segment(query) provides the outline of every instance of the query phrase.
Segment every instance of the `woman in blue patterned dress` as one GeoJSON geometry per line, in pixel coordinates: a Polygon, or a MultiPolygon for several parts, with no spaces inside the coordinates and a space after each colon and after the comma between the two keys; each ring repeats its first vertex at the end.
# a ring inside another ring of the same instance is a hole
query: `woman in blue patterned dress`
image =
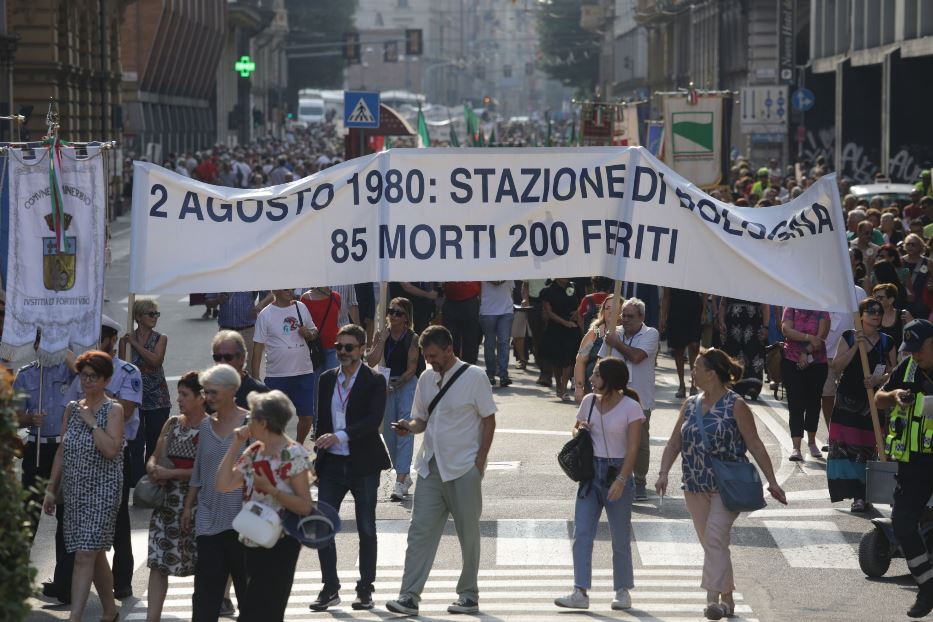
{"type": "Polygon", "coordinates": [[[729,547],[731,527],[739,513],[727,510],[720,498],[710,456],[706,451],[693,410],[697,407],[715,457],[725,460],[748,462],[746,452],[750,452],[769,483],[768,490],[775,499],[786,505],[785,494],[776,481],[769,456],[757,433],[753,415],[744,400],[728,387],[742,377],[743,367],[721,350],[711,349],[700,352],[693,369],[694,380],[701,393],[687,400],[681,408],[674,430],[663,454],[659,476],[655,486],[659,495],[664,496],[668,486],[668,473],[679,452],[682,459],[683,482],[685,501],[704,551],[704,563],[701,587],[707,590],[707,606],[703,612],[707,619],[716,620],[732,615],[735,608],[733,597],[734,583],[729,547]]]}
{"type": "Polygon", "coordinates": [[[63,428],[63,440],[57,451],[43,505],[47,514],[54,515],[56,507],[56,493],[61,489],[64,497],[63,529],[66,551],[75,554],[71,593],[72,607],[70,621],[81,621],[93,580],[103,607],[102,620],[111,621],[120,618],[113,592],[113,576],[106,555],[112,544],[123,484],[123,437],[124,415],[121,405],[108,397],[104,390],[113,374],[112,358],[104,352],[91,350],[80,355],[75,363],[81,388],[86,397],[66,405],[63,428]]]}
{"type": "Polygon", "coordinates": [[[146,468],[150,478],[166,487],[165,503],[153,511],[150,523],[148,565],[150,569],[148,592],[147,622],[157,622],[161,619],[162,609],[167,591],[169,576],[190,576],[194,574],[196,562],[196,546],[194,534],[181,528],[181,518],[197,451],[200,426],[205,417],[205,401],[197,372],[191,371],[182,376],[178,383],[179,416],[171,417],[164,425],[153,455],[148,460],[146,468]],[[172,464],[169,468],[158,462],[163,453],[172,464]]]}

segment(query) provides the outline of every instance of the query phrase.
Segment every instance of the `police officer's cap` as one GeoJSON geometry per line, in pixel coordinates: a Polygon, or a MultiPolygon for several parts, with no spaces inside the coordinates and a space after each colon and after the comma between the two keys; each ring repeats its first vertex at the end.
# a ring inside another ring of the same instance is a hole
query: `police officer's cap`
{"type": "Polygon", "coordinates": [[[911,321],[904,326],[903,343],[900,349],[903,352],[916,352],[920,350],[927,339],[933,337],[933,323],[923,319],[916,319],[911,321]]]}
{"type": "Polygon", "coordinates": [[[101,325],[113,329],[119,333],[123,330],[122,326],[118,322],[112,318],[102,313],[101,320],[101,325]]]}

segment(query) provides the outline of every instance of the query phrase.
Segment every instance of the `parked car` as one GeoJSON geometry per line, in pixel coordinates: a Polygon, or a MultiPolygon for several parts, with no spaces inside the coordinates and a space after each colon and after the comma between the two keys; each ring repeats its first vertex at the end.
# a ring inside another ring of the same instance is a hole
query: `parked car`
{"type": "Polygon", "coordinates": [[[913,189],[913,184],[895,183],[876,183],[872,184],[858,185],[851,186],[849,192],[859,198],[866,198],[870,200],[876,196],[881,197],[882,202],[885,207],[895,202],[902,208],[910,203],[910,194],[913,189]]]}

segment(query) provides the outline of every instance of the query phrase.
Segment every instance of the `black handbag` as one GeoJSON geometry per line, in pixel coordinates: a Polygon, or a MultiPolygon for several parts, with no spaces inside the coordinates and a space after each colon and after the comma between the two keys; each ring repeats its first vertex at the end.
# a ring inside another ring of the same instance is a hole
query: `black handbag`
{"type": "MultiPolygon", "coordinates": [[[[588,481],[593,479],[595,475],[593,464],[594,454],[591,435],[588,429],[579,428],[575,436],[567,442],[559,452],[557,457],[559,466],[571,480],[578,482],[588,481]]],[[[597,397],[593,396],[591,401],[587,419],[587,423],[589,423],[595,403],[597,397]]]]}
{"type": "MultiPolygon", "coordinates": [[[[329,294],[329,303],[326,309],[322,324],[318,329],[318,334],[315,338],[307,341],[312,364],[315,370],[323,369],[326,360],[325,351],[321,338],[321,335],[333,302],[333,294],[329,294]]],[[[297,306],[298,302],[294,302],[298,316],[299,325],[303,326],[300,310],[297,306]]]]}

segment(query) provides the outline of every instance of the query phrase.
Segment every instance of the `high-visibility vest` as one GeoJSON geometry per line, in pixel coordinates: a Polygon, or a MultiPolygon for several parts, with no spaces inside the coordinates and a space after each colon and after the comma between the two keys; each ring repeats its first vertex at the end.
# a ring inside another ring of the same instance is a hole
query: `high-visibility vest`
{"type": "MultiPolygon", "coordinates": [[[[885,451],[895,461],[909,462],[912,454],[933,454],[933,418],[924,417],[922,413],[924,398],[923,393],[916,393],[912,404],[905,406],[897,403],[890,416],[887,435],[885,439],[885,451]]],[[[913,383],[919,367],[911,356],[902,380],[906,383],[913,383]]]]}

